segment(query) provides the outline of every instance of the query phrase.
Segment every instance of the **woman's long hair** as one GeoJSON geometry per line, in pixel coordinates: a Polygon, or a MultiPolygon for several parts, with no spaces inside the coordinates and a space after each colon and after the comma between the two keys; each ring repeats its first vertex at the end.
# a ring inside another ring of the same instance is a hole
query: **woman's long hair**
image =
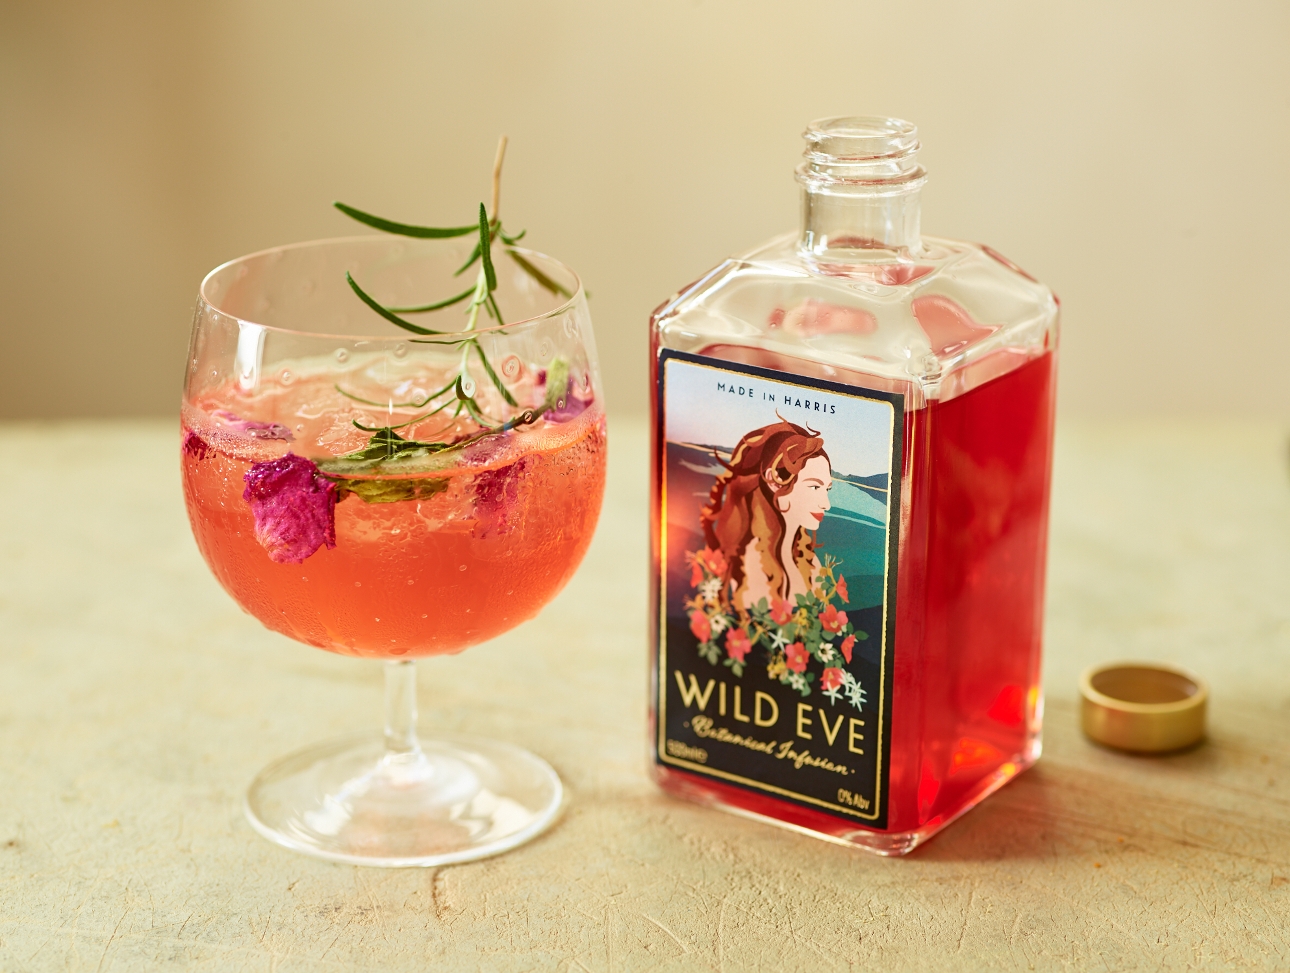
{"type": "MultiPolygon", "coordinates": [[[[786,599],[790,589],[788,575],[781,553],[786,527],[776,499],[790,491],[807,461],[817,456],[826,456],[821,436],[808,429],[783,420],[747,433],[736,446],[728,462],[718,459],[725,470],[717,476],[706,505],[701,512],[700,520],[707,546],[724,552],[727,567],[722,587],[722,601],[729,606],[731,589],[735,594],[734,604],[743,612],[741,593],[747,580],[742,558],[752,540],[773,594],[786,599]]],[[[812,582],[815,536],[799,528],[792,547],[792,560],[808,585],[812,582]]]]}

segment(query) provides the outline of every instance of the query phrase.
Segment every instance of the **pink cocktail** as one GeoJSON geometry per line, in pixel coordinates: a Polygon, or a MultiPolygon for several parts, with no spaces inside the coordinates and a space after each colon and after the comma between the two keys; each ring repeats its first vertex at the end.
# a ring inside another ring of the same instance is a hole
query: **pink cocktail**
{"type": "Polygon", "coordinates": [[[450,288],[469,245],[366,237],[282,247],[225,264],[205,280],[196,317],[183,404],[181,460],[186,503],[198,546],[217,579],[242,607],[276,632],[327,651],[388,660],[385,738],[355,738],[313,748],[272,765],[253,784],[246,803],[251,824],[274,841],[320,857],[367,864],[428,865],[467,860],[511,848],[541,831],[553,818],[561,799],[560,781],[543,761],[519,748],[490,741],[421,741],[416,732],[414,657],[455,653],[506,631],[536,615],[570,578],[587,550],[599,513],[605,480],[606,427],[589,317],[577,276],[549,257],[500,245],[494,257],[497,281],[488,309],[505,322],[471,320],[467,331],[451,309],[419,318],[424,336],[399,335],[351,293],[347,273],[383,306],[400,306],[450,288]]]}
{"type": "MultiPolygon", "coordinates": [[[[336,548],[322,548],[301,564],[273,562],[257,539],[251,506],[243,500],[247,475],[256,465],[286,455],[292,444],[254,440],[210,416],[237,404],[237,393],[226,390],[199,403],[185,421],[184,484],[194,535],[212,571],[238,603],[268,627],[307,644],[352,656],[394,658],[454,653],[502,633],[534,616],[564,586],[584,556],[599,512],[604,483],[606,441],[604,415],[597,407],[564,422],[547,422],[502,444],[483,443],[443,470],[422,497],[406,502],[369,503],[352,492],[335,506],[336,548]]],[[[299,401],[334,398],[337,410],[348,406],[327,377],[298,383],[299,401]]]]}

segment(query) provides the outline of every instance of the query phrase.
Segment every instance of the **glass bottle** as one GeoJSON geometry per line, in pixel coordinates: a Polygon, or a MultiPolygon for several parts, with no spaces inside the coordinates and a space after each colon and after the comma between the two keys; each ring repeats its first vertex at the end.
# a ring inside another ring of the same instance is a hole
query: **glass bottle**
{"type": "Polygon", "coordinates": [[[834,118],[811,123],[801,167],[802,228],[723,263],[664,303],[651,318],[653,416],[651,749],[654,777],[667,792],[834,841],[889,854],[906,853],[1030,765],[1040,756],[1042,612],[1052,445],[1058,301],[1049,289],[987,246],[920,236],[918,133],[909,122],[883,118],[834,118]]]}

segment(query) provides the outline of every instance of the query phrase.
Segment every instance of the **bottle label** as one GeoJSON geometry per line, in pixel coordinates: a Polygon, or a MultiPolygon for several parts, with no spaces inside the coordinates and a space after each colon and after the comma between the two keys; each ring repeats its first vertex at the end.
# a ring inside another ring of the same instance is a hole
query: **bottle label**
{"type": "Polygon", "coordinates": [[[874,829],[886,827],[891,731],[892,663],[904,408],[901,394],[869,390],[665,349],[660,356],[658,398],[661,483],[656,755],[658,762],[831,813],[874,829]]]}

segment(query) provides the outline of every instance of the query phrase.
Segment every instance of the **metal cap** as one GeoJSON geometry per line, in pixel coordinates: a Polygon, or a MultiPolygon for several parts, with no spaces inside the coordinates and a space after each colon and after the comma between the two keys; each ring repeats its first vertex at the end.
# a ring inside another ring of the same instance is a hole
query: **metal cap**
{"type": "Polygon", "coordinates": [[[1142,662],[1118,662],[1091,667],[1080,677],[1082,729],[1089,738],[1108,746],[1132,752],[1157,753],[1180,749],[1194,744],[1204,736],[1208,689],[1204,681],[1189,671],[1165,664],[1142,662]]]}

